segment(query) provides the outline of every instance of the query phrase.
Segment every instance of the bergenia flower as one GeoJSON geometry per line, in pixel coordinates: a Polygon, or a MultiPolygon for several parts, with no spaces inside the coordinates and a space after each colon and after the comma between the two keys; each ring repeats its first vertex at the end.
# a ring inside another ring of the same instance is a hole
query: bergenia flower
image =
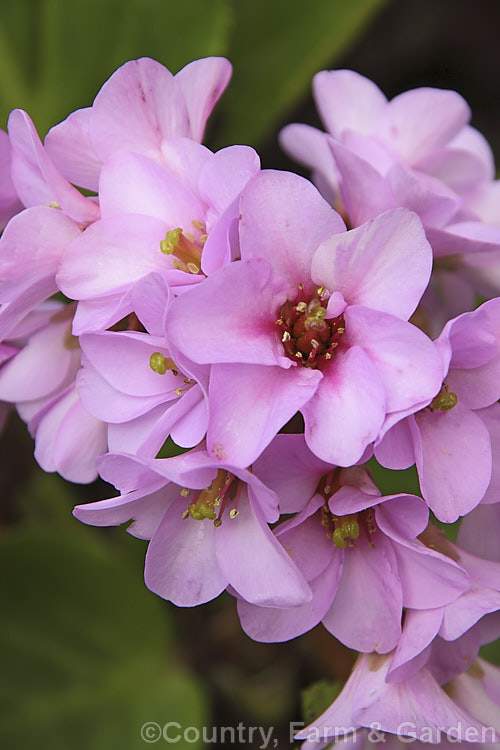
{"type": "Polygon", "coordinates": [[[213,108],[229,82],[232,70],[230,62],[225,58],[211,57],[191,62],[175,75],[157,61],[147,58],[129,61],[119,68],[103,86],[97,95],[92,106],[75,111],[68,118],[51,129],[45,139],[46,151],[65,177],[72,183],[97,192],[102,164],[117,151],[128,151],[158,158],[164,139],[175,137],[188,138],[197,142],[202,142],[206,122],[213,108]]]}
{"type": "Polygon", "coordinates": [[[187,286],[200,283],[206,275],[231,261],[238,249],[231,246],[231,227],[237,221],[239,194],[248,181],[260,168],[259,158],[253,149],[242,146],[229,147],[214,154],[199,144],[179,138],[164,140],[158,161],[141,154],[120,152],[110,155],[101,172],[99,190],[101,219],[86,230],[67,248],[57,273],[57,283],[65,295],[80,302],[75,321],[74,331],[79,334],[103,329],[113,324],[132,311],[132,286],[150,272],[162,274],[175,293],[181,293],[187,286]]]}
{"type": "Polygon", "coordinates": [[[249,471],[215,461],[201,447],[177,457],[165,459],[148,459],[110,453],[100,460],[100,474],[123,492],[119,497],[77,507],[74,513],[79,520],[98,526],[115,525],[134,520],[128,531],[139,538],[151,539],[146,557],[145,574],[146,584],[152,591],[180,606],[194,606],[213,599],[229,586],[248,601],[267,606],[299,606],[311,600],[311,591],[291,558],[274,537],[268,525],[278,519],[277,496],[249,471]]]}
{"type": "Polygon", "coordinates": [[[387,414],[407,409],[416,410],[437,391],[442,380],[442,364],[430,340],[406,320],[417,305],[430,275],[431,251],[417,216],[405,210],[392,211],[357,229],[346,232],[342,221],[308,181],[291,174],[270,171],[257,174],[243,191],[240,206],[240,246],[242,260],[231,263],[173,301],[166,323],[167,340],[194,362],[212,365],[209,389],[208,451],[219,459],[244,467],[253,462],[275,435],[298,410],[304,415],[306,442],[318,458],[345,467],[358,461],[369,444],[377,437],[387,414]]]}
{"type": "Polygon", "coordinates": [[[500,266],[500,230],[491,216],[498,213],[498,189],[493,189],[495,169],[491,149],[482,135],[468,124],[471,110],[457,92],[428,88],[422,88],[405,92],[389,101],[372,81],[350,70],[318,72],[313,81],[314,98],[328,133],[303,125],[288,125],[281,134],[281,143],[287,152],[313,169],[313,176],[320,189],[346,217],[350,226],[357,226],[389,209],[404,206],[417,212],[424,225],[436,259],[432,287],[425,299],[425,308],[431,307],[434,318],[438,306],[433,298],[435,287],[440,289],[440,308],[450,310],[449,318],[472,307],[475,293],[491,289],[487,296],[498,294],[500,266]],[[488,279],[482,268],[484,264],[495,269],[488,279]],[[481,208],[484,201],[497,206],[495,210],[481,208]]]}
{"type": "Polygon", "coordinates": [[[466,313],[447,323],[435,345],[443,356],[444,370],[443,383],[425,408],[401,421],[389,430],[375,448],[375,454],[380,463],[389,468],[402,469],[416,463],[422,494],[440,521],[451,522],[470,511],[480,502],[495,502],[499,500],[500,484],[496,462],[492,462],[492,455],[496,456],[500,422],[500,409],[496,402],[500,397],[500,299],[489,300],[474,312],[466,313]]]}
{"type": "Polygon", "coordinates": [[[35,313],[24,318],[25,325],[19,324],[13,333],[20,337],[23,328],[37,326],[16,353],[0,369],[0,400],[15,404],[21,418],[27,422],[30,432],[35,439],[35,458],[45,471],[57,471],[68,480],[81,483],[90,482],[97,478],[96,458],[105,452],[107,447],[107,426],[84,410],[75,388],[75,378],[80,366],[81,352],[77,338],[71,334],[73,306],[49,301],[40,311],[39,316],[46,312],[47,318],[43,326],[37,323],[35,313]]]}
{"type": "Polygon", "coordinates": [[[351,675],[337,699],[318,719],[297,734],[294,739],[305,740],[302,747],[317,750],[324,748],[334,740],[342,740],[344,736],[374,726],[382,732],[392,733],[404,738],[415,738],[427,743],[438,744],[447,732],[453,740],[479,742],[483,737],[498,742],[498,735],[472,713],[470,707],[463,708],[449,696],[433,677],[427,666],[423,667],[416,675],[400,683],[387,683],[386,678],[391,655],[360,654],[351,675]]]}
{"type": "Polygon", "coordinates": [[[23,209],[23,205],[19,199],[11,177],[11,149],[9,137],[5,130],[0,129],[0,232],[5,226],[11,217],[23,209]]]}
{"type": "Polygon", "coordinates": [[[197,446],[205,436],[207,424],[207,396],[209,367],[192,363],[178,353],[174,354],[168,349],[164,334],[164,324],[171,300],[170,290],[160,275],[151,274],[135,284],[132,290],[132,302],[135,312],[127,320],[131,330],[111,331],[83,335],[78,338],[84,354],[82,361],[83,367],[78,374],[77,387],[84,408],[95,417],[108,423],[108,444],[110,452],[140,453],[154,458],[169,435],[178,446],[187,447],[197,446]],[[147,331],[140,332],[141,322],[147,331]]]}
{"type": "Polygon", "coordinates": [[[400,639],[403,608],[423,610],[444,606],[455,600],[470,587],[469,575],[452,559],[423,544],[417,537],[427,526],[428,512],[422,499],[409,495],[382,496],[363,467],[343,469],[323,464],[306,449],[302,435],[279,435],[255,464],[254,471],[279,496],[281,512],[287,513],[297,509],[300,493],[302,510],[275,528],[276,537],[291,556],[311,586],[314,598],[304,606],[278,610],[253,606],[244,601],[238,601],[238,610],[243,629],[256,640],[269,642],[286,640],[298,636],[320,622],[344,644],[359,651],[386,653],[393,650],[400,639]]]}
{"type": "Polygon", "coordinates": [[[496,639],[500,634],[500,626],[496,628],[494,623],[500,614],[500,563],[483,558],[481,546],[471,553],[448,540],[442,531],[430,524],[419,536],[419,540],[427,546],[454,561],[470,576],[470,587],[446,605],[429,609],[407,609],[402,633],[388,672],[387,680],[397,682],[408,678],[430,660],[434,662],[432,669],[434,676],[440,676],[440,682],[447,682],[473,663],[482,645],[496,639]]]}

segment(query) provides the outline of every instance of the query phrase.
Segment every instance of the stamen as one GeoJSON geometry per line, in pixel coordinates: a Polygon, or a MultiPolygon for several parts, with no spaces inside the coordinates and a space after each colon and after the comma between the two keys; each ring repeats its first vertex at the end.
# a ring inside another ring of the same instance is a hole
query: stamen
{"type": "Polygon", "coordinates": [[[448,385],[444,383],[440,392],[433,400],[430,406],[430,410],[433,412],[437,410],[446,411],[455,407],[458,401],[457,393],[450,392],[448,385]]]}
{"type": "Polygon", "coordinates": [[[157,373],[161,375],[166,374],[167,370],[167,361],[165,357],[162,353],[158,352],[154,352],[150,357],[149,363],[152,370],[157,373]]]}
{"type": "Polygon", "coordinates": [[[194,235],[188,232],[184,233],[181,227],[167,231],[165,238],[160,241],[160,249],[162,253],[175,256],[174,267],[189,273],[196,274],[200,273],[201,263],[202,245],[196,243],[194,235]]]}
{"type": "Polygon", "coordinates": [[[176,228],[176,229],[167,231],[165,239],[160,241],[160,247],[161,251],[165,254],[173,254],[174,250],[179,242],[179,239],[182,233],[182,228],[176,228]]]}

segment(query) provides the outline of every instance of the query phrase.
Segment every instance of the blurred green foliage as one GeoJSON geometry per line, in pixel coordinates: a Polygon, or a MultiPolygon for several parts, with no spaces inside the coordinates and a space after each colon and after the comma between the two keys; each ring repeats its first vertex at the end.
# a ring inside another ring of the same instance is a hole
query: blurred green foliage
{"type": "Polygon", "coordinates": [[[302,713],[305,724],[310,724],[328,708],[338,696],[341,691],[342,687],[341,683],[328,680],[321,680],[312,684],[302,691],[301,695],[302,713]]]}
{"type": "Polygon", "coordinates": [[[215,139],[219,146],[237,142],[256,145],[309,88],[314,73],[333,62],[386,0],[310,0],[306,5],[299,0],[159,0],[17,0],[3,3],[0,13],[0,125],[4,127],[10,110],[17,107],[27,110],[42,134],[73,110],[91,104],[100,87],[116,68],[127,60],[145,55],[157,59],[174,72],[193,59],[210,55],[228,55],[234,67],[234,79],[220,106],[220,124],[215,139]]]}
{"type": "MultiPolygon", "coordinates": [[[[79,524],[71,516],[71,488],[57,477],[47,475],[30,497],[37,504],[37,512],[31,520],[5,534],[0,545],[0,596],[3,606],[0,628],[0,661],[4,678],[0,684],[0,745],[11,750],[25,750],[30,747],[49,748],[53,750],[100,750],[145,748],[140,733],[143,723],[176,721],[185,726],[200,726],[206,721],[207,709],[201,682],[189,672],[176,652],[170,620],[164,604],[144,588],[140,562],[127,548],[111,543],[109,537],[79,524]]],[[[200,746],[181,741],[176,745],[181,748],[200,746]]]]}

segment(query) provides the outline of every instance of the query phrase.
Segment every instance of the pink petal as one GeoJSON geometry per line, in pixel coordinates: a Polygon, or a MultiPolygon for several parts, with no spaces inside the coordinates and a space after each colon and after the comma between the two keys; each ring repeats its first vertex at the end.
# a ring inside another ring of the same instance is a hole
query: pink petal
{"type": "MultiPolygon", "coordinates": [[[[69,245],[61,263],[57,278],[58,285],[65,295],[75,299],[89,299],[126,291],[129,286],[150,273],[171,268],[171,260],[160,251],[160,241],[165,237],[166,225],[161,221],[152,217],[139,215],[127,215],[99,221],[92,225],[69,245]]],[[[112,305],[116,308],[116,299],[112,305]]]]}
{"type": "Polygon", "coordinates": [[[400,470],[408,468],[415,463],[415,456],[412,435],[407,420],[403,419],[397,423],[386,433],[382,439],[375,447],[375,456],[378,462],[386,468],[400,470]]]}
{"type": "Polygon", "coordinates": [[[198,142],[202,142],[206,121],[215,105],[227,86],[231,77],[232,69],[231,63],[227,59],[220,57],[209,57],[204,59],[196,60],[188,64],[175,75],[175,79],[179,84],[186,104],[190,127],[189,136],[198,142]]]}
{"type": "Polygon", "coordinates": [[[3,303],[14,300],[18,294],[40,281],[54,277],[63,253],[68,245],[82,233],[77,225],[57,209],[43,206],[28,209],[13,217],[3,232],[0,243],[1,252],[0,269],[0,298],[3,303]],[[29,267],[29,275],[25,272],[29,267]]]}
{"type": "Polygon", "coordinates": [[[41,420],[37,430],[36,439],[35,457],[45,471],[57,471],[67,480],[80,483],[89,483],[97,478],[96,458],[107,449],[106,425],[90,415],[82,408],[74,387],[67,391],[41,420]]]}
{"type": "Polygon", "coordinates": [[[284,608],[257,606],[240,599],[238,603],[238,613],[241,625],[246,634],[255,640],[268,643],[286,641],[301,635],[314,627],[321,621],[335,594],[341,567],[332,565],[327,571],[309,583],[313,594],[312,600],[299,606],[284,608]]]}
{"type": "Polygon", "coordinates": [[[44,141],[45,150],[63,176],[70,182],[97,193],[98,189],[99,175],[102,164],[93,147],[90,135],[90,121],[92,109],[90,107],[77,110],[69,115],[64,121],[51,128],[47,134],[44,141]]]}
{"type": "Polygon", "coordinates": [[[458,517],[467,513],[479,503],[485,493],[491,478],[491,445],[488,431],[482,421],[471,411],[458,405],[446,412],[432,412],[426,410],[416,415],[418,434],[414,431],[416,462],[422,494],[439,520],[452,524],[458,517]],[[420,435],[420,448],[418,445],[420,435]]]}
{"type": "Polygon", "coordinates": [[[217,364],[212,366],[210,385],[210,412],[207,439],[208,452],[219,461],[227,462],[236,466],[247,467],[256,459],[277,433],[312,397],[322,376],[318,370],[294,367],[287,369],[258,365],[232,364],[217,364]]]}
{"type": "Polygon", "coordinates": [[[227,577],[230,584],[243,598],[254,604],[277,607],[298,606],[311,601],[312,595],[310,588],[288,554],[274,536],[256,507],[252,508],[244,489],[241,495],[238,507],[238,515],[233,519],[223,516],[220,528],[216,530],[215,546],[218,565],[227,577]]]}
{"type": "Polygon", "coordinates": [[[13,402],[20,401],[28,401],[47,396],[64,387],[74,378],[80,362],[80,349],[67,343],[70,339],[70,320],[54,322],[31,336],[26,346],[12,359],[4,365],[0,371],[0,399],[13,402]]]}
{"type": "Polygon", "coordinates": [[[442,381],[442,370],[441,359],[432,342],[420,329],[391,315],[359,306],[350,306],[345,313],[346,335],[352,343],[362,347],[370,358],[385,389],[387,412],[400,411],[431,399],[440,389],[442,381]]]}
{"type": "Polygon", "coordinates": [[[432,262],[432,251],[426,239],[422,224],[416,215],[404,209],[395,209],[384,214],[362,226],[331,238],[322,244],[314,255],[311,269],[314,282],[325,285],[330,291],[340,291],[350,305],[357,304],[391,314],[406,320],[415,309],[429,280],[432,262]]]}
{"type": "Polygon", "coordinates": [[[354,548],[346,550],[342,575],[332,606],[323,619],[323,625],[345,645],[358,651],[384,653],[391,651],[397,645],[401,632],[402,596],[398,569],[392,543],[382,535],[378,534],[373,546],[369,545],[367,539],[360,537],[354,548]]]}
{"type": "Polygon", "coordinates": [[[148,547],[145,564],[145,583],[155,593],[179,606],[195,606],[214,599],[227,587],[228,579],[220,569],[215,554],[215,536],[219,531],[210,520],[197,521],[189,517],[183,519],[183,505],[179,502],[174,502],[165,514],[148,547]]]}
{"type": "Polygon", "coordinates": [[[302,434],[278,434],[255,462],[253,466],[254,473],[261,478],[265,484],[276,492],[280,499],[280,508],[282,513],[295,513],[301,511],[309,500],[314,494],[321,477],[331,471],[333,467],[317,458],[308,448],[302,434]]]}
{"type": "Polygon", "coordinates": [[[365,133],[373,132],[376,121],[386,106],[387,100],[375,83],[351,70],[337,70],[335,71],[322,71],[313,78],[313,88],[314,96],[318,110],[327,130],[338,139],[346,128],[365,133]]]}
{"type": "Polygon", "coordinates": [[[104,160],[116,151],[120,150],[140,153],[159,152],[162,138],[170,136],[190,136],[190,129],[188,113],[180,84],[164,66],[149,58],[141,58],[126,63],[116,71],[100,90],[93,104],[91,123],[91,137],[95,150],[100,158],[104,160]]]}
{"type": "Polygon", "coordinates": [[[77,506],[73,509],[73,515],[79,520],[85,523],[96,526],[116,526],[134,520],[131,524],[127,526],[127,532],[140,539],[151,539],[169,506],[178,496],[179,488],[174,485],[166,486],[163,479],[158,478],[157,484],[152,484],[135,491],[109,499],[77,506]]]}
{"type": "Polygon", "coordinates": [[[359,346],[354,346],[336,356],[325,370],[324,377],[313,396],[301,409],[305,422],[305,439],[311,451],[322,460],[341,466],[349,466],[357,462],[365,449],[377,436],[383,423],[385,412],[385,395],[384,388],[375,368],[367,354],[359,346]]]}
{"type": "Polygon", "coordinates": [[[240,241],[242,258],[246,260],[253,258],[266,258],[276,272],[287,280],[290,287],[296,289],[300,283],[309,288],[311,260],[315,251],[324,240],[338,233],[344,233],[345,227],[343,220],[325,201],[310,182],[292,173],[267,170],[257,174],[243,191],[240,206],[240,241]]]}
{"type": "Polygon", "coordinates": [[[292,366],[291,360],[286,357],[275,323],[281,303],[285,302],[287,286],[285,282],[274,274],[271,266],[263,258],[249,261],[236,261],[221,269],[188,294],[175,299],[169,311],[167,326],[167,338],[190,359],[201,364],[228,362],[244,362],[262,365],[278,365],[286,369],[292,366]]]}
{"type": "Polygon", "coordinates": [[[387,682],[401,682],[413,676],[426,663],[428,656],[427,648],[437,634],[441,625],[443,614],[443,608],[438,608],[427,610],[414,610],[409,608],[406,612],[402,636],[392,659],[389,671],[386,678],[387,682]]]}
{"type": "Polygon", "coordinates": [[[24,111],[17,109],[12,112],[9,118],[9,133],[12,149],[12,178],[19,196],[26,207],[56,202],[67,215],[77,223],[85,225],[99,218],[99,208],[96,203],[86,198],[67,181],[57,169],[44,149],[32,121],[24,111]]]}
{"type": "Polygon", "coordinates": [[[383,212],[397,207],[397,203],[387,179],[369,162],[341,144],[330,139],[328,144],[335,161],[336,168],[340,175],[340,189],[344,206],[352,226],[356,227],[376,217],[383,212]]]}
{"type": "Polygon", "coordinates": [[[377,133],[412,165],[434,149],[446,145],[467,123],[470,116],[470,110],[464,99],[456,92],[430,88],[419,88],[400,94],[387,104],[377,124],[377,133]]]}
{"type": "Polygon", "coordinates": [[[204,219],[205,208],[200,201],[176,176],[156,162],[140,154],[119,152],[109,158],[102,170],[99,187],[101,212],[104,219],[125,214],[141,214],[159,219],[171,228],[179,227],[189,233],[199,234],[192,222],[204,219]]]}

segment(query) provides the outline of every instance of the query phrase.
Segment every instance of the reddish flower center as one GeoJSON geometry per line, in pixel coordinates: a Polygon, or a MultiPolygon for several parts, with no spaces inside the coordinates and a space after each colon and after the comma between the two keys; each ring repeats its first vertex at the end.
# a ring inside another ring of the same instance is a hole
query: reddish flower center
{"type": "Polygon", "coordinates": [[[287,301],[281,306],[276,324],[279,328],[284,349],[287,356],[295,362],[300,361],[305,367],[318,368],[323,363],[331,359],[338,345],[340,337],[345,331],[345,323],[343,314],[331,319],[326,320],[328,298],[323,287],[316,289],[312,296],[306,294],[302,285],[299,285],[298,293],[294,301],[287,301]]]}

